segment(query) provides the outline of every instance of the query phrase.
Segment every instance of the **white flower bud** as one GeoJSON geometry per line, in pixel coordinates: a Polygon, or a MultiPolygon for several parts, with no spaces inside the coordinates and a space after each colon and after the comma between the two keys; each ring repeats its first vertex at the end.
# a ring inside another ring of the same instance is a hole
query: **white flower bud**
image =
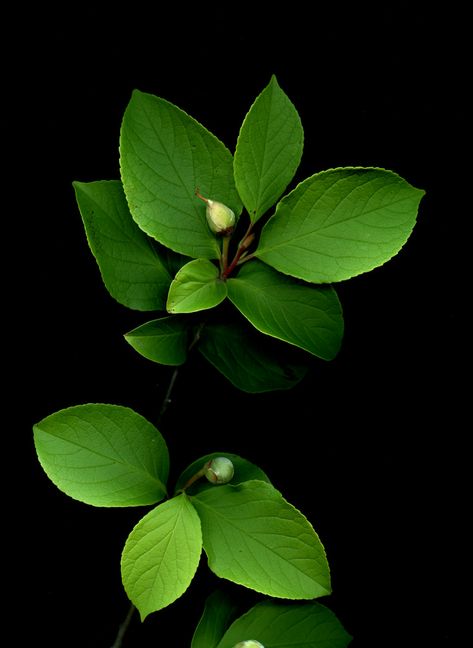
{"type": "Polygon", "coordinates": [[[234,466],[230,459],[223,457],[216,457],[208,463],[205,475],[209,482],[216,484],[224,484],[229,482],[233,478],[234,472],[234,466]]]}
{"type": "Polygon", "coordinates": [[[211,231],[217,234],[230,234],[234,228],[235,222],[235,215],[233,211],[223,203],[206,198],[200,194],[198,190],[195,191],[196,195],[207,204],[206,213],[206,218],[211,231]]]}
{"type": "Polygon", "coordinates": [[[253,640],[247,640],[238,643],[232,648],[264,648],[263,643],[262,645],[259,641],[253,640]]]}

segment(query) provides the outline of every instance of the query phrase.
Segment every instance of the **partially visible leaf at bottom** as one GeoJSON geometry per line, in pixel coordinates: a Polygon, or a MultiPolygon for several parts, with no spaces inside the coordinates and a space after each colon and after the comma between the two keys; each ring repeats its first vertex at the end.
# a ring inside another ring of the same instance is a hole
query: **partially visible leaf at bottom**
{"type": "MultiPolygon", "coordinates": [[[[345,630],[333,612],[319,603],[315,602],[293,603],[285,603],[273,601],[265,601],[256,605],[232,624],[215,648],[232,648],[239,642],[253,639],[260,642],[265,648],[344,648],[350,643],[352,638],[345,630]]],[[[214,648],[212,643],[209,648],[214,648]]]]}
{"type": "Polygon", "coordinates": [[[166,607],[172,603],[186,591],[198,567],[202,546],[201,526],[198,515],[185,494],[181,494],[157,507],[140,520],[127,539],[123,552],[121,564],[123,585],[130,599],[139,611],[143,621],[148,614],[166,607]]]}
{"type": "Polygon", "coordinates": [[[232,621],[236,615],[237,606],[227,594],[220,590],[216,590],[207,598],[202,616],[197,626],[192,639],[191,648],[215,648],[232,621]]]}

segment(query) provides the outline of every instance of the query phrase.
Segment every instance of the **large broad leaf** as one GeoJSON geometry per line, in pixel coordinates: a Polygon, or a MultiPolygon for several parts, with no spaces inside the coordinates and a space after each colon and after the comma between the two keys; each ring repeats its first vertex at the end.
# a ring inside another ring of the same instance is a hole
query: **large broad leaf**
{"type": "Polygon", "coordinates": [[[90,248],[98,263],[105,286],[113,297],[122,304],[131,308],[144,311],[164,309],[168,289],[171,282],[171,277],[151,241],[132,219],[125,197],[121,183],[117,181],[98,181],[89,183],[75,182],[73,184],[90,248]]]}
{"type": "Polygon", "coordinates": [[[299,116],[294,106],[279,86],[274,75],[269,84],[258,97],[252,106],[243,123],[238,138],[234,162],[235,181],[240,195],[252,222],[256,222],[279,198],[292,178],[300,162],[303,146],[303,130],[299,116]]]}
{"type": "Polygon", "coordinates": [[[224,300],[227,294],[226,284],[220,277],[220,271],[212,262],[206,259],[196,259],[188,263],[180,269],[170,286],[166,307],[169,312],[174,314],[183,313],[190,313],[215,307],[224,300]]]}
{"type": "Polygon", "coordinates": [[[161,609],[172,603],[186,591],[198,567],[202,546],[202,538],[199,517],[185,495],[181,494],[157,507],[140,520],[127,539],[123,552],[121,563],[123,584],[128,596],[139,611],[142,621],[150,613],[161,609]]]}
{"type": "Polygon", "coordinates": [[[242,267],[237,277],[228,280],[228,297],[247,319],[261,332],[290,343],[326,360],[334,359],[339,350],[343,334],[343,319],[340,303],[334,289],[329,286],[313,286],[301,283],[277,272],[263,263],[253,260],[242,267]]]}
{"type": "Polygon", "coordinates": [[[284,499],[280,493],[269,484],[261,481],[247,481],[237,486],[225,485],[203,490],[190,498],[201,517],[204,549],[208,557],[209,568],[219,576],[271,596],[292,599],[310,599],[330,594],[330,574],[324,550],[316,533],[305,517],[284,499]]]}
{"type": "Polygon", "coordinates": [[[293,603],[289,604],[276,601],[265,601],[256,605],[232,624],[218,644],[216,648],[233,648],[240,642],[250,640],[258,641],[267,648],[323,648],[346,648],[350,642],[352,638],[345,630],[333,612],[324,606],[316,602],[293,603]]]}
{"type": "Polygon", "coordinates": [[[202,195],[225,204],[237,214],[241,213],[241,204],[234,184],[232,155],[220,141],[195,120],[168,101],[146,93],[135,91],[124,115],[120,141],[120,162],[122,179],[129,206],[134,219],[144,231],[172,250],[194,258],[219,258],[219,248],[217,240],[209,228],[205,216],[206,206],[195,194],[195,189],[199,189],[202,195]]]}
{"type": "Polygon", "coordinates": [[[169,470],[169,458],[167,446],[159,431],[143,417],[129,408],[106,404],[85,404],[64,409],[45,418],[34,426],[34,440],[40,463],[52,482],[70,497],[95,506],[115,507],[147,505],[159,502],[166,494],[166,486],[169,470]]]}
{"type": "Polygon", "coordinates": [[[150,321],[132,330],[124,336],[127,342],[140,354],[148,359],[161,364],[177,366],[182,364],[186,361],[188,344],[188,333],[191,323],[185,318],[170,316],[150,321]]]}
{"type": "MultiPolygon", "coordinates": [[[[197,473],[205,464],[216,457],[226,457],[232,461],[234,469],[234,475],[232,479],[229,483],[235,485],[252,480],[258,480],[270,483],[269,479],[262,469],[249,461],[235,454],[226,452],[214,452],[201,457],[188,466],[182,473],[178,479],[175,488],[176,492],[183,488],[191,477],[197,473]]],[[[214,484],[210,483],[207,479],[203,478],[196,482],[191,487],[188,492],[192,495],[208,488],[215,488],[214,484]]]]}
{"type": "Polygon", "coordinates": [[[207,598],[202,616],[197,626],[192,639],[191,648],[215,648],[236,615],[237,607],[230,597],[220,590],[216,590],[207,598]]]}
{"type": "Polygon", "coordinates": [[[328,283],[344,280],[382,265],[399,251],[410,235],[415,223],[419,203],[425,192],[415,188],[393,172],[376,168],[339,168],[318,173],[300,184],[278,204],[275,214],[264,227],[256,253],[259,258],[282,272],[307,281],[318,283],[328,283]]]}
{"type": "Polygon", "coordinates": [[[247,321],[241,318],[242,321],[229,321],[225,323],[212,323],[206,324],[201,333],[198,349],[206,359],[230,381],[238,389],[251,393],[258,393],[275,390],[291,388],[300,381],[307,371],[307,365],[293,355],[292,349],[286,349],[287,345],[260,335],[247,321]]]}

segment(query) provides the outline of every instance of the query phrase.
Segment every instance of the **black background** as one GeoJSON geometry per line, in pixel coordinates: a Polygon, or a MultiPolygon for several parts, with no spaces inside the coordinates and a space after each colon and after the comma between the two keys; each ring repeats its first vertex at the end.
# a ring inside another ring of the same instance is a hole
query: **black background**
{"type": "MultiPolygon", "coordinates": [[[[14,360],[11,380],[15,435],[21,438],[20,476],[27,486],[14,506],[19,515],[20,592],[13,598],[24,619],[17,632],[35,631],[35,643],[51,646],[110,646],[128,605],[120,583],[119,561],[124,539],[145,510],[99,510],[68,499],[49,482],[38,465],[31,440],[31,425],[53,411],[81,402],[111,402],[130,406],[155,420],[172,371],[141,359],[124,341],[121,335],[147,318],[115,303],[105,290],[85,238],[70,182],[118,177],[118,136],[122,115],[134,87],[162,96],[194,116],[233,150],[242,118],[273,73],[300,113],[305,132],[304,156],[296,181],[327,167],[368,164],[391,169],[426,191],[415,231],[399,255],[385,266],[337,286],[345,312],[346,334],[341,353],[332,363],[315,363],[308,377],[290,392],[256,395],[241,394],[196,356],[179,376],[172,402],[161,427],[171,452],[172,478],[197,457],[217,449],[239,453],[266,469],[276,487],[312,521],[328,552],[334,593],[325,601],[355,638],[352,646],[458,646],[459,525],[465,426],[461,418],[461,356],[466,330],[456,234],[465,227],[467,215],[453,200],[459,183],[457,174],[447,175],[456,163],[467,130],[463,96],[465,43],[462,27],[465,17],[404,3],[352,6],[289,5],[267,9],[272,16],[255,16],[256,5],[150,7],[138,2],[123,9],[82,5],[38,11],[12,19],[20,96],[10,104],[20,117],[20,162],[13,170],[21,185],[16,201],[15,236],[24,252],[18,261],[20,341],[11,328],[5,339],[14,360]]],[[[188,646],[205,597],[217,583],[202,561],[196,580],[180,601],[132,628],[124,646],[188,646]]]]}

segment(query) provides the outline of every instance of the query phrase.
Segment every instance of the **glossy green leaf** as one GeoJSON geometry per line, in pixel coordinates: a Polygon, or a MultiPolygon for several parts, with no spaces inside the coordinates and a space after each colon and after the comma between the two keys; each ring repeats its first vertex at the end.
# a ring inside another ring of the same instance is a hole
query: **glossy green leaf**
{"type": "Polygon", "coordinates": [[[236,615],[237,607],[233,602],[229,596],[220,590],[216,590],[207,598],[202,616],[197,626],[192,639],[191,648],[215,648],[236,615]]]}
{"type": "Polygon", "coordinates": [[[343,334],[343,317],[340,303],[334,289],[329,286],[316,286],[304,284],[277,272],[263,263],[254,260],[243,265],[237,277],[227,280],[229,298],[245,317],[261,332],[292,344],[326,360],[332,360],[339,351],[343,334]]]}
{"type": "Polygon", "coordinates": [[[107,404],[85,404],[61,410],[45,418],[34,426],[34,440],[39,460],[47,475],[58,488],[73,498],[95,506],[114,507],[148,505],[160,501],[166,494],[166,486],[169,470],[169,458],[167,446],[159,431],[143,417],[129,408],[107,404]]]}
{"type": "Polygon", "coordinates": [[[73,183],[89,246],[98,264],[106,288],[116,300],[127,307],[144,311],[164,309],[168,289],[171,282],[171,278],[153,243],[132,219],[125,197],[121,183],[117,181],[99,181],[87,183],[77,182],[73,183]]]}
{"type": "Polygon", "coordinates": [[[220,277],[219,268],[207,259],[196,259],[183,266],[176,275],[170,286],[166,307],[169,312],[175,314],[195,312],[215,307],[224,300],[227,294],[226,284],[220,277]]]}
{"type": "Polygon", "coordinates": [[[346,648],[350,642],[352,638],[343,627],[333,612],[317,602],[287,603],[266,600],[256,605],[232,624],[218,644],[216,648],[233,648],[239,642],[252,639],[258,641],[266,648],[346,648]]]}
{"type": "Polygon", "coordinates": [[[183,594],[189,586],[198,567],[202,546],[200,519],[184,493],[154,508],[133,529],[127,540],[123,551],[121,563],[123,585],[128,596],[139,611],[142,621],[149,614],[168,606],[183,594]]]}
{"type": "Polygon", "coordinates": [[[275,390],[289,389],[299,382],[307,371],[307,365],[299,358],[294,357],[291,349],[286,349],[287,345],[260,335],[247,321],[242,318],[242,322],[234,320],[223,323],[212,323],[206,324],[201,333],[198,349],[206,359],[236,387],[241,390],[251,393],[258,393],[275,390]]]}
{"type": "Polygon", "coordinates": [[[218,139],[191,117],[168,101],[146,93],[135,91],[123,117],[120,142],[120,162],[122,179],[129,206],[134,219],[145,232],[172,250],[194,258],[219,258],[219,243],[209,228],[205,217],[206,205],[194,194],[197,187],[205,197],[224,203],[238,215],[241,211],[241,204],[234,184],[232,155],[218,139]]]}
{"type": "Polygon", "coordinates": [[[235,181],[240,195],[252,222],[256,222],[279,198],[291,180],[300,162],[303,146],[303,130],[299,116],[294,106],[279,86],[274,75],[269,84],[257,98],[244,120],[239,135],[236,148],[234,162],[235,181]]]}
{"type": "MultiPolygon", "coordinates": [[[[216,457],[224,456],[232,461],[234,468],[234,475],[230,483],[236,485],[251,480],[258,480],[270,483],[270,480],[263,470],[249,461],[235,454],[226,452],[215,452],[206,455],[196,460],[185,469],[177,480],[175,491],[177,492],[184,487],[190,478],[194,475],[209,461],[216,457]]],[[[196,494],[202,490],[209,488],[215,488],[215,484],[210,483],[207,479],[203,478],[193,484],[188,491],[191,494],[196,494]]]]}
{"type": "Polygon", "coordinates": [[[307,281],[318,283],[328,283],[344,280],[382,265],[397,253],[408,239],[415,224],[419,203],[425,192],[415,188],[393,172],[376,168],[349,168],[330,169],[316,174],[300,184],[278,204],[275,214],[264,227],[256,253],[258,257],[280,271],[307,281]]]}
{"type": "Polygon", "coordinates": [[[185,318],[170,316],[150,321],[125,334],[125,339],[139,354],[150,360],[161,364],[177,366],[183,364],[187,358],[189,321],[185,318]]]}
{"type": "Polygon", "coordinates": [[[201,491],[190,498],[201,518],[204,549],[207,555],[210,569],[218,576],[271,596],[292,599],[310,599],[330,594],[330,578],[328,565],[323,547],[316,533],[305,517],[284,499],[280,493],[269,484],[262,481],[246,481],[236,486],[228,484],[201,491]]]}

